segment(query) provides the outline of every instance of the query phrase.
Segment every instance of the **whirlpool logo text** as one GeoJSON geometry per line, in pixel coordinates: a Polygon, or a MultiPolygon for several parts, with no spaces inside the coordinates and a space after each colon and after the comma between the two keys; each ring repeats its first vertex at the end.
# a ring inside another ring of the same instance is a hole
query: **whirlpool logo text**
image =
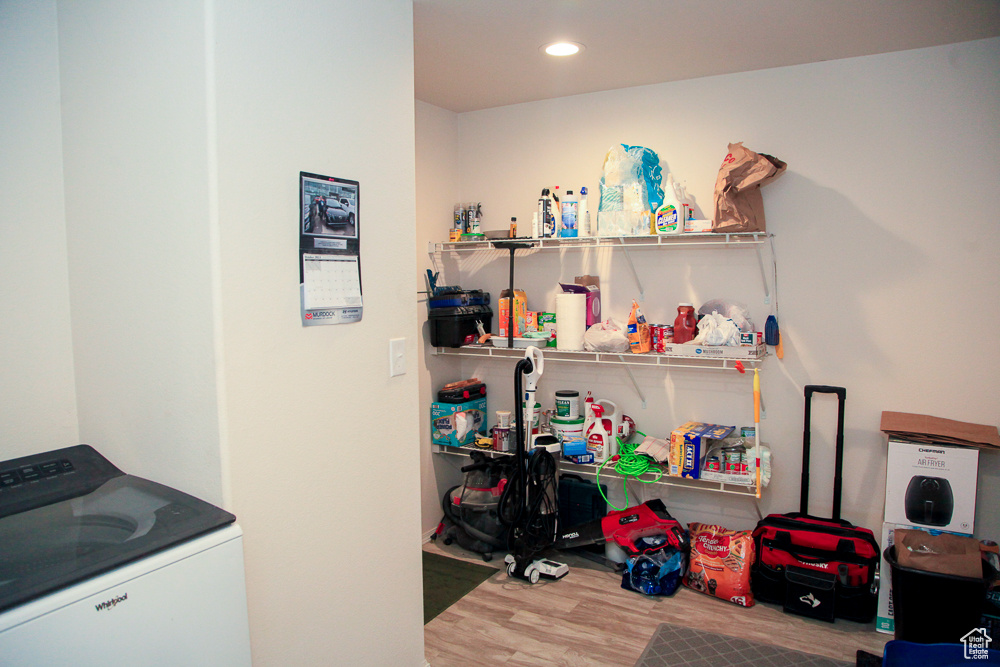
{"type": "Polygon", "coordinates": [[[95,610],[99,612],[111,609],[120,603],[127,600],[127,593],[113,598],[95,605],[95,610]]]}

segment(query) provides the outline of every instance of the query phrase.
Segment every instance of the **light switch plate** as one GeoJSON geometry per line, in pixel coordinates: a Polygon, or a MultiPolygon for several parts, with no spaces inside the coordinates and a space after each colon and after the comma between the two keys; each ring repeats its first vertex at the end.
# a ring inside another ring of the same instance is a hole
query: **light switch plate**
{"type": "Polygon", "coordinates": [[[389,363],[390,377],[402,375],[406,373],[405,352],[405,338],[396,338],[389,341],[389,363]]]}

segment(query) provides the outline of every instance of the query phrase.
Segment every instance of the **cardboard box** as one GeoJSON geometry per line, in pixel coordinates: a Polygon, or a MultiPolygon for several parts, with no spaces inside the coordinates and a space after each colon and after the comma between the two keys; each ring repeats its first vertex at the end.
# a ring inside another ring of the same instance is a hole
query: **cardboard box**
{"type": "Polygon", "coordinates": [[[974,448],[912,442],[891,438],[888,442],[888,451],[884,521],[895,524],[915,526],[965,534],[972,533],[974,529],[979,450],[974,448]]]}
{"type": "MultiPolygon", "coordinates": [[[[894,613],[892,597],[891,567],[883,555],[880,560],[879,587],[875,629],[879,632],[887,634],[894,634],[894,613]]],[[[889,522],[883,523],[880,545],[883,551],[894,545],[894,534],[896,529],[915,529],[928,530],[924,527],[904,524],[897,524],[889,522]]],[[[931,530],[932,535],[951,531],[943,531],[931,530]]],[[[967,537],[971,534],[953,533],[967,537]]]]}
{"type": "Polygon", "coordinates": [[[487,435],[486,420],[487,400],[485,396],[460,403],[451,403],[433,402],[431,409],[432,442],[439,445],[458,446],[472,443],[478,435],[487,435]]]}
{"type": "Polygon", "coordinates": [[[586,326],[589,327],[602,321],[601,297],[600,286],[600,280],[598,276],[584,275],[586,276],[576,276],[574,280],[575,284],[587,287],[586,312],[586,326]]]}
{"type": "MultiPolygon", "coordinates": [[[[514,337],[522,337],[526,331],[527,327],[527,320],[526,297],[524,292],[519,290],[515,289],[514,304],[514,337]]],[[[498,317],[499,319],[498,323],[499,337],[505,337],[509,335],[507,330],[510,318],[510,297],[503,297],[499,299],[498,309],[499,311],[498,317]]]]}
{"type": "Polygon", "coordinates": [[[746,346],[703,346],[684,344],[664,344],[664,354],[678,356],[687,356],[707,358],[734,359],[762,359],[766,354],[766,345],[746,346]]]}
{"type": "Polygon", "coordinates": [[[556,334],[557,327],[556,318],[556,314],[552,312],[538,312],[538,325],[540,331],[547,331],[551,333],[551,337],[547,343],[547,347],[557,347],[556,334]]]}
{"type": "Polygon", "coordinates": [[[669,475],[696,479],[700,478],[703,456],[712,445],[714,440],[721,440],[728,436],[736,427],[689,421],[672,431],[670,438],[670,454],[668,471],[669,475]]]}
{"type": "Polygon", "coordinates": [[[684,233],[701,233],[712,232],[712,225],[713,221],[710,219],[688,219],[684,221],[684,233]]]}

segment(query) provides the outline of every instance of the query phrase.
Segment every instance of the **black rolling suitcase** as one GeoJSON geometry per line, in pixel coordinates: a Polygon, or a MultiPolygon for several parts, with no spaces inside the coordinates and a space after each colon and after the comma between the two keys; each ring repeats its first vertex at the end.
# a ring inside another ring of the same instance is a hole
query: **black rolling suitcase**
{"type": "Polygon", "coordinates": [[[782,604],[787,612],[829,621],[839,618],[868,623],[874,618],[877,604],[877,575],[880,551],[872,531],[840,519],[843,449],[844,413],[846,388],[808,384],[805,388],[805,417],[801,482],[800,512],[772,514],[759,521],[753,533],[757,555],[751,574],[751,584],[754,596],[761,601],[782,604]],[[828,519],[808,515],[811,402],[814,393],[830,393],[838,396],[838,423],[834,480],[833,517],[828,519]]]}

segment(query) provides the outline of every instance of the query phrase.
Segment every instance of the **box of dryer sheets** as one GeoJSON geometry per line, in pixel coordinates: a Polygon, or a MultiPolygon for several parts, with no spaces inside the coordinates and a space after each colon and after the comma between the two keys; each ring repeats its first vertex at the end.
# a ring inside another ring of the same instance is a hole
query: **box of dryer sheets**
{"type": "Polygon", "coordinates": [[[979,452],[976,448],[904,441],[889,437],[888,446],[884,521],[895,524],[903,524],[965,534],[973,533],[976,504],[979,452]]]}
{"type": "Polygon", "coordinates": [[[461,403],[432,402],[431,411],[432,443],[441,445],[460,446],[474,442],[477,435],[486,435],[487,429],[486,421],[487,407],[487,400],[484,395],[461,403]]]}
{"type": "MultiPolygon", "coordinates": [[[[891,569],[884,556],[884,550],[894,545],[894,535],[896,529],[920,529],[935,534],[948,531],[929,530],[925,527],[884,522],[883,525],[880,544],[883,551],[880,568],[878,600],[876,618],[876,631],[893,635],[895,631],[892,592],[891,569]]],[[[971,534],[952,533],[970,538],[971,534]]]]}
{"type": "Polygon", "coordinates": [[[716,440],[721,440],[728,436],[736,427],[690,421],[673,430],[670,437],[670,449],[668,473],[673,476],[685,477],[695,479],[699,478],[702,465],[702,457],[716,440]]]}

